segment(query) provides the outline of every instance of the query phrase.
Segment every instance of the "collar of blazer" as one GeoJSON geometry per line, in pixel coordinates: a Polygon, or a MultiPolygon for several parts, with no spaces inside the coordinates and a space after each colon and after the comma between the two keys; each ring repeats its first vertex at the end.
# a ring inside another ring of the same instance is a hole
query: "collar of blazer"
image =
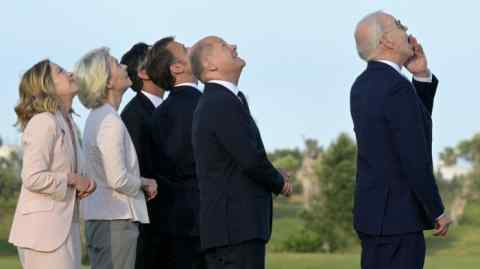
{"type": "MultiPolygon", "coordinates": [[[[73,173],[74,167],[74,160],[77,159],[77,167],[81,167],[80,166],[77,154],[77,158],[75,158],[75,152],[73,147],[72,140],[68,124],[66,120],[60,111],[56,111],[54,115],[55,121],[60,132],[61,138],[60,136],[61,144],[62,148],[66,150],[67,154],[71,156],[70,160],[71,160],[70,166],[73,173]]],[[[70,114],[68,116],[72,124],[73,129],[72,132],[74,136],[73,138],[77,146],[77,153],[80,149],[78,135],[75,124],[70,114]]]]}

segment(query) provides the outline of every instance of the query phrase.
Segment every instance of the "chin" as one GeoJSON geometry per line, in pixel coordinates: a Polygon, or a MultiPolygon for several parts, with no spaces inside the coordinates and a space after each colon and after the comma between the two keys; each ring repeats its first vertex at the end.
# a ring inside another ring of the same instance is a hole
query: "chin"
{"type": "Polygon", "coordinates": [[[246,62],[242,59],[239,58],[239,64],[241,68],[245,67],[246,66],[246,62]]]}

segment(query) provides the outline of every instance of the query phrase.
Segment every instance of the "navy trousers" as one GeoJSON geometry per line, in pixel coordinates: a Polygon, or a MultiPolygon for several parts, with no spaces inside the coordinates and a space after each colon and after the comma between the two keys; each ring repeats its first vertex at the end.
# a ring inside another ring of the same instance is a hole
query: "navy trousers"
{"type": "Polygon", "coordinates": [[[235,245],[226,246],[209,249],[206,253],[207,269],[265,269],[266,242],[262,240],[251,240],[235,245]]]}
{"type": "Polygon", "coordinates": [[[377,236],[369,235],[357,232],[360,239],[362,247],[361,264],[361,269],[423,269],[426,252],[426,247],[423,232],[419,232],[399,235],[377,236]]]}

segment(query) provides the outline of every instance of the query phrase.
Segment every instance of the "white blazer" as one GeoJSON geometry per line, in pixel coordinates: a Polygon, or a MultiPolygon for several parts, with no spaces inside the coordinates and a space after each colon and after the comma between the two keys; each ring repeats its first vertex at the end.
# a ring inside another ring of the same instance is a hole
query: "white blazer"
{"type": "Polygon", "coordinates": [[[87,175],[96,181],[97,186],[96,191],[89,196],[81,200],[81,210],[85,220],[113,220],[126,219],[143,223],[149,223],[145,197],[141,185],[142,178],[140,177],[139,166],[135,149],[128,132],[117,112],[111,105],[105,104],[100,107],[92,110],[87,118],[84,133],[83,145],[85,158],[87,175]]]}

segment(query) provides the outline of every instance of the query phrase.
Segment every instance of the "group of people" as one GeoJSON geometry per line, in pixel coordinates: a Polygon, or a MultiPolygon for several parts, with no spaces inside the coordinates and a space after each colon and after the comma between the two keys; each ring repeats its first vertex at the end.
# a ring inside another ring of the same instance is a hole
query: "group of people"
{"type": "Polygon", "coordinates": [[[88,255],[92,268],[224,268],[233,264],[242,268],[263,268],[265,261],[265,246],[271,234],[272,214],[272,193],[288,195],[293,191],[288,176],[277,171],[268,160],[258,129],[251,116],[246,97],[236,88],[245,62],[237,54],[236,47],[215,36],[200,39],[191,49],[171,37],[164,37],[152,45],[137,43],[118,60],[105,48],[94,49],[79,59],[72,74],[47,59],[37,63],[24,74],[20,83],[20,100],[15,109],[18,117],[17,125],[23,132],[22,143],[24,151],[21,177],[23,182],[9,241],[17,246],[23,268],[80,268],[80,216],[85,220],[85,233],[88,255]],[[83,130],[83,140],[72,118],[72,100],[77,94],[81,103],[90,111],[83,130]],[[137,92],[119,115],[118,108],[128,87],[137,92]],[[197,85],[199,80],[205,85],[202,94],[197,85]],[[166,90],[170,94],[163,100],[166,90]]]}
{"type": "MultiPolygon", "coordinates": [[[[93,269],[210,268],[265,269],[265,248],[272,231],[272,194],[290,196],[293,187],[287,174],[274,168],[268,159],[259,130],[252,117],[246,96],[237,87],[245,62],[238,54],[235,46],[216,36],[209,36],[188,47],[171,37],[162,38],[152,45],[137,43],[118,60],[105,48],[94,49],[81,57],[71,74],[49,60],[42,60],[24,73],[19,86],[20,99],[16,107],[17,125],[22,132],[23,159],[21,191],[11,230],[9,241],[17,246],[21,263],[25,269],[79,269],[81,262],[80,218],[85,219],[85,235],[89,260],[93,269]],[[72,118],[72,101],[76,95],[89,112],[82,138],[72,118]],[[137,92],[120,114],[117,110],[128,87],[137,92]],[[198,89],[198,80],[204,85],[203,92],[198,89]]],[[[433,98],[438,81],[430,72],[422,48],[413,37],[407,35],[405,26],[389,14],[378,12],[366,16],[356,27],[355,38],[359,55],[369,66],[356,80],[351,93],[351,111],[358,143],[358,161],[355,197],[354,224],[362,244],[362,268],[422,268],[425,255],[424,229],[435,228],[436,235],[446,235],[450,221],[444,209],[433,174],[431,154],[431,117],[433,98]],[[400,72],[403,65],[415,76],[411,84],[400,72]]]]}

